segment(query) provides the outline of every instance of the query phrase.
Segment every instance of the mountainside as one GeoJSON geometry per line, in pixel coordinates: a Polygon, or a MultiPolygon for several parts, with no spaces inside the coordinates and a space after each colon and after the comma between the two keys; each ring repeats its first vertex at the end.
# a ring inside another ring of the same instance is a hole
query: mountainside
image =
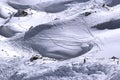
{"type": "Polygon", "coordinates": [[[0,74],[0,80],[120,80],[120,67],[119,63],[120,53],[119,55],[120,49],[120,18],[120,0],[0,0],[0,74]]]}

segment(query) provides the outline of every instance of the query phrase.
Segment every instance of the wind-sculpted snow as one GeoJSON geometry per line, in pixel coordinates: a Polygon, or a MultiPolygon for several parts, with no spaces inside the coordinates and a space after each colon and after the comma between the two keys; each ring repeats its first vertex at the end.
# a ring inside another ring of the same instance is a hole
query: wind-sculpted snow
{"type": "MultiPolygon", "coordinates": [[[[82,27],[83,26],[82,23],[79,27],[79,25],[76,25],[74,26],[75,23],[77,23],[77,20],[74,24],[74,20],[71,24],[66,22],[62,23],[63,22],[52,23],[54,24],[47,24],[39,25],[32,29],[31,29],[27,32],[26,33],[24,37],[25,43],[26,43],[32,47],[33,49],[37,51],[43,56],[59,59],[67,59],[79,56],[84,54],[85,53],[86,53],[91,50],[94,45],[94,43],[92,41],[91,35],[90,35],[84,31],[86,29],[87,32],[87,29],[82,27]],[[84,39],[87,41],[82,41],[82,39],[84,39]],[[84,35],[84,36],[82,35],[83,33],[84,35]],[[87,39],[88,37],[88,41],[87,39]]],[[[80,22],[79,20],[78,22],[80,22]]]]}
{"type": "Polygon", "coordinates": [[[63,62],[61,63],[62,62],[57,62],[57,64],[53,66],[52,67],[52,63],[50,66],[50,64],[46,66],[45,65],[41,66],[39,66],[40,69],[40,67],[42,68],[38,71],[34,71],[37,69],[30,71],[33,72],[31,76],[28,72],[26,73],[27,72],[19,73],[20,72],[13,74],[10,78],[10,80],[60,80],[60,79],[64,80],[68,79],[66,80],[72,80],[70,79],[75,80],[115,80],[113,79],[117,80],[119,79],[117,75],[119,74],[117,74],[113,75],[114,74],[115,71],[116,73],[116,70],[119,71],[119,69],[117,70],[117,66],[116,66],[112,64],[107,64],[95,62],[89,62],[85,64],[79,61],[80,62],[74,63],[76,62],[72,62],[68,64],[63,62]],[[112,75],[112,76],[111,77],[107,77],[108,75],[112,75]],[[43,68],[41,67],[47,67],[45,68],[41,69],[43,68]],[[56,66],[58,67],[55,67],[56,66]]]}
{"type": "Polygon", "coordinates": [[[17,68],[18,64],[16,61],[18,61],[16,59],[5,61],[4,59],[3,61],[1,57],[0,66],[0,80],[9,80],[9,79],[14,73],[18,71],[18,66],[17,68]]]}
{"type": "Polygon", "coordinates": [[[120,20],[119,19],[117,20],[111,20],[111,21],[100,24],[97,25],[92,27],[92,28],[96,28],[100,30],[107,29],[115,29],[120,28],[120,20]]]}
{"type": "Polygon", "coordinates": [[[110,80],[119,80],[120,78],[119,74],[120,76],[120,71],[117,72],[112,74],[110,78],[110,80]]]}
{"type": "Polygon", "coordinates": [[[110,4],[108,5],[112,7],[120,4],[120,0],[110,0],[111,2],[112,3],[108,3],[110,4]]]}
{"type": "Polygon", "coordinates": [[[120,29],[119,24],[120,16],[120,8],[119,1],[115,0],[114,0],[112,4],[111,0],[0,0],[0,80],[119,80],[120,70],[119,60],[120,56],[119,51],[120,53],[119,45],[120,47],[120,29]],[[110,7],[106,5],[114,6],[115,7],[110,7]],[[113,55],[114,57],[116,59],[113,59],[113,55]],[[115,5],[114,2],[115,1],[115,5]]]}
{"type": "Polygon", "coordinates": [[[77,3],[81,3],[89,1],[90,0],[61,0],[60,2],[60,0],[57,2],[53,1],[55,0],[47,2],[45,1],[46,2],[42,1],[44,2],[40,1],[36,1],[36,4],[34,4],[35,0],[34,2],[31,0],[29,1],[32,1],[28,3],[26,2],[29,2],[25,0],[25,1],[24,3],[24,1],[10,0],[12,1],[8,1],[8,4],[14,8],[17,9],[25,9],[30,8],[34,10],[40,11],[44,11],[48,13],[55,13],[63,11],[68,9],[69,5],[72,4],[77,3]],[[26,3],[27,4],[23,4],[25,3],[26,3]]]}
{"type": "Polygon", "coordinates": [[[8,2],[17,4],[20,5],[18,4],[23,5],[32,5],[36,4],[40,2],[40,0],[33,0],[35,1],[31,0],[8,0],[8,2]]]}
{"type": "Polygon", "coordinates": [[[45,8],[45,11],[49,13],[54,13],[63,11],[67,9],[67,5],[64,4],[68,4],[72,2],[71,1],[69,2],[65,2],[57,4],[54,4],[49,6],[45,8]]]}
{"type": "Polygon", "coordinates": [[[11,3],[8,2],[8,4],[12,7],[16,9],[28,9],[30,7],[27,5],[22,5],[11,3]]]}
{"type": "Polygon", "coordinates": [[[16,31],[9,28],[9,26],[1,26],[0,29],[0,35],[4,36],[5,37],[10,37],[15,36],[16,33],[21,33],[18,31],[16,31]]]}

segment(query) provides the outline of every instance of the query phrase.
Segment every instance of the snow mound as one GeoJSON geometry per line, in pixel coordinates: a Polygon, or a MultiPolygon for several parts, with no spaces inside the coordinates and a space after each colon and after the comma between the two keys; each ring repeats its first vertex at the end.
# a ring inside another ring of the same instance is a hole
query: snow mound
{"type": "Polygon", "coordinates": [[[86,53],[92,49],[94,45],[94,41],[93,43],[92,40],[91,35],[90,35],[84,31],[87,28],[81,26],[83,26],[82,23],[80,27],[79,25],[74,26],[74,20],[71,24],[66,22],[63,23],[61,22],[52,23],[39,25],[34,28],[32,28],[28,31],[25,34],[24,38],[24,42],[30,46],[36,51],[37,51],[43,56],[59,59],[67,59],[75,57],[82,55],[86,53]],[[82,29],[84,28],[84,30],[82,29]],[[84,40],[86,41],[83,41],[84,40]]]}

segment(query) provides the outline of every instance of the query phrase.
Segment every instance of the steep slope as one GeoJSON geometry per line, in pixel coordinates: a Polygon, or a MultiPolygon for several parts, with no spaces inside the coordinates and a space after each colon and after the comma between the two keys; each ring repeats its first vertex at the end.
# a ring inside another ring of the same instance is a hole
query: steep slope
{"type": "MultiPolygon", "coordinates": [[[[94,0],[88,1],[89,0],[37,0],[36,2],[32,0],[0,0],[0,29],[0,72],[1,72],[0,76],[0,80],[119,80],[120,69],[119,60],[120,56],[119,51],[120,53],[119,47],[120,43],[119,39],[120,31],[119,27],[120,11],[120,5],[112,7],[104,6],[102,5],[107,2],[103,0],[95,0],[98,2],[93,2],[94,0]],[[114,56],[115,60],[110,58],[114,56]],[[98,29],[102,27],[102,30],[98,29]]],[[[115,0],[116,3],[119,3],[119,1],[115,0]]]]}

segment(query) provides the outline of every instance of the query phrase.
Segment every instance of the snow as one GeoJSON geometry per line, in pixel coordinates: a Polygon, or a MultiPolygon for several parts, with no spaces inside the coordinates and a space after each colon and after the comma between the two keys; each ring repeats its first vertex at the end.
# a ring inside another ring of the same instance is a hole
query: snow
{"type": "Polygon", "coordinates": [[[0,80],[119,80],[120,70],[119,60],[120,56],[119,52],[120,52],[119,46],[120,44],[120,31],[119,27],[120,13],[120,5],[118,0],[111,1],[113,0],[55,0],[0,0],[0,74],[0,80]],[[107,6],[103,7],[104,2],[105,3],[113,6],[111,7],[107,6]],[[32,61],[30,59],[37,55],[38,57],[32,61]],[[23,14],[19,14],[20,9],[24,10],[23,14]],[[98,29],[99,25],[100,27],[104,26],[104,29],[98,29]],[[110,59],[114,56],[119,59],[110,59]],[[90,13],[89,15],[85,15],[86,13],[90,13]],[[112,24],[113,25],[109,25],[109,23],[112,24]],[[112,27],[110,29],[107,27],[112,27]],[[16,17],[15,14],[18,14],[16,17]]]}
{"type": "Polygon", "coordinates": [[[8,1],[15,4],[26,5],[32,5],[36,4],[40,2],[40,0],[33,0],[35,1],[31,0],[10,0],[8,1]]]}

